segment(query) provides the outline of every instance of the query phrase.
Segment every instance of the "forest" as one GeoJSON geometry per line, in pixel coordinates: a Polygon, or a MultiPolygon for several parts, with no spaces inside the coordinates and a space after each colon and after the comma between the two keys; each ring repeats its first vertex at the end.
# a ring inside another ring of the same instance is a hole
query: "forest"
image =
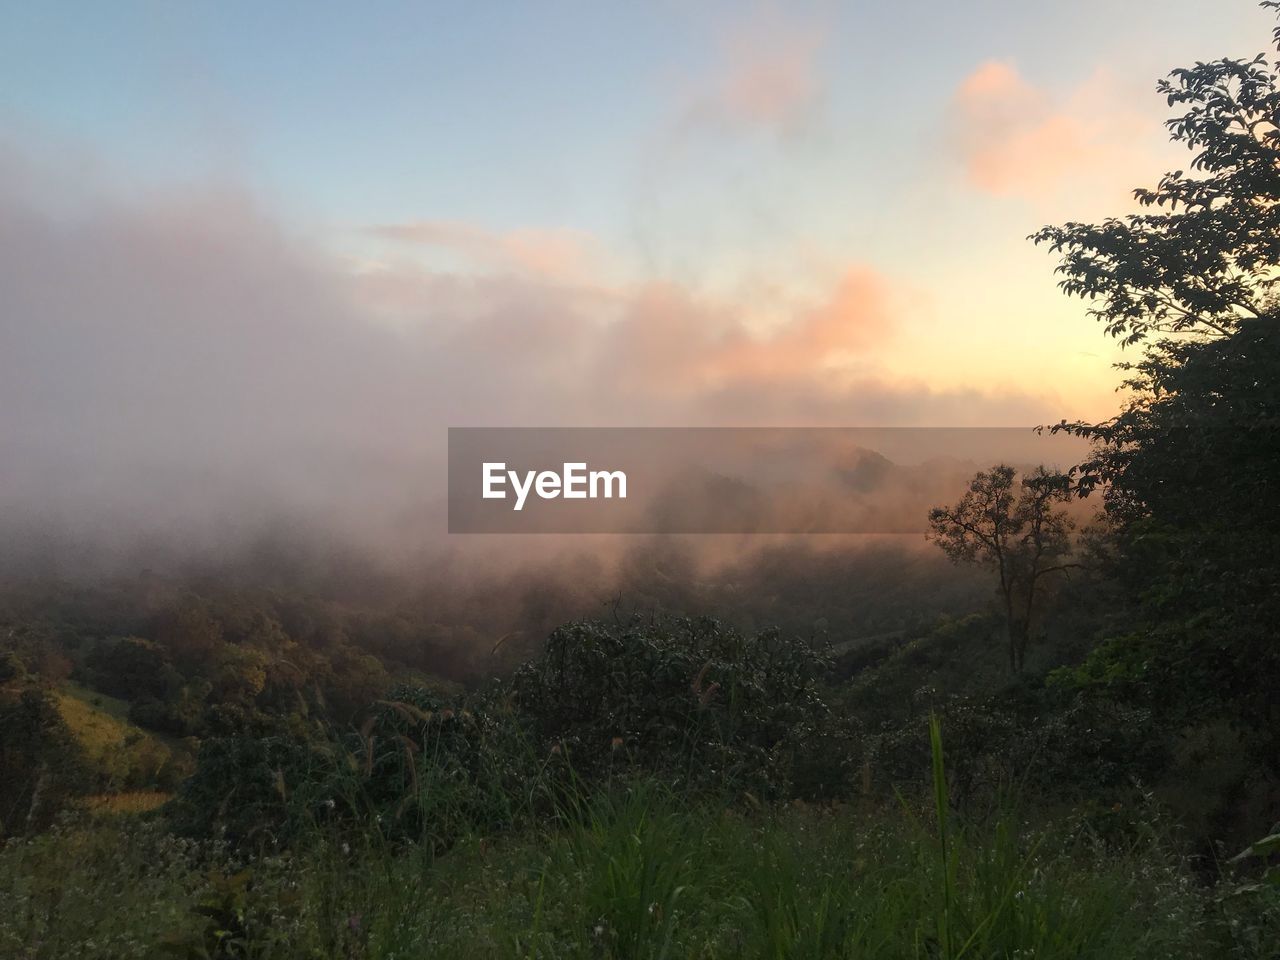
{"type": "Polygon", "coordinates": [[[1194,63],[1159,82],[1170,139],[1187,150],[1186,167],[1135,193],[1142,212],[1098,222],[1049,226],[1027,239],[1056,260],[1061,289],[1125,347],[1123,406],[1110,420],[1044,424],[1089,441],[1089,456],[1066,472],[989,463],[929,513],[927,537],[795,537],[705,558],[695,538],[633,537],[608,567],[583,554],[478,572],[443,561],[406,574],[289,533],[265,534],[250,551],[216,560],[62,577],[7,568],[0,590],[0,956],[18,958],[864,958],[1280,958],[1280,379],[1280,65],[1272,55],[1194,63]]]}

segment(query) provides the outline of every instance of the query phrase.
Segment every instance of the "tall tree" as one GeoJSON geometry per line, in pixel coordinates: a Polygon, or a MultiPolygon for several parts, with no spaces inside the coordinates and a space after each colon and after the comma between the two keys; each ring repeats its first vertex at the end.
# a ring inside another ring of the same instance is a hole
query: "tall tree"
{"type": "Polygon", "coordinates": [[[1167,123],[1172,139],[1191,151],[1190,172],[1174,171],[1134,196],[1151,211],[1093,225],[1074,223],[1044,229],[1032,237],[1060,254],[1061,288],[1086,300],[1109,333],[1143,350],[1140,359],[1122,364],[1130,394],[1119,414],[1103,423],[1061,423],[1054,427],[1094,440],[1092,455],[1074,472],[1075,488],[1084,496],[1098,489],[1114,529],[1114,573],[1133,606],[1127,633],[1102,646],[1087,670],[1096,681],[1118,685],[1172,712],[1199,717],[1212,710],[1256,733],[1258,749],[1275,763],[1280,721],[1273,690],[1280,679],[1280,657],[1272,626],[1280,616],[1280,490],[1274,477],[1280,454],[1280,64],[1261,54],[1251,59],[1220,59],[1173,71],[1157,88],[1178,111],[1167,123]]]}
{"type": "Polygon", "coordinates": [[[955,505],[932,509],[929,514],[930,536],[953,562],[977,562],[994,568],[1006,624],[1010,670],[1021,673],[1043,593],[1040,582],[1046,577],[1069,569],[1071,521],[1065,511],[1054,506],[1071,498],[1068,477],[1039,468],[1019,482],[1014,467],[1000,465],[979,473],[972,480],[967,491],[955,505]]]}
{"type": "MultiPolygon", "coordinates": [[[[1045,227],[1030,238],[1060,254],[1061,289],[1092,301],[1091,314],[1104,323],[1108,332],[1130,345],[1157,335],[1229,336],[1244,319],[1267,316],[1275,310],[1280,261],[1280,66],[1261,54],[1250,60],[1221,59],[1175,70],[1157,85],[1169,104],[1183,110],[1166,122],[1172,139],[1193,151],[1189,170],[1168,172],[1154,189],[1135,189],[1135,198],[1151,212],[1113,218],[1096,225],[1077,223],[1045,227]]],[[[1280,2],[1265,2],[1263,6],[1280,10],[1280,2]]]]}

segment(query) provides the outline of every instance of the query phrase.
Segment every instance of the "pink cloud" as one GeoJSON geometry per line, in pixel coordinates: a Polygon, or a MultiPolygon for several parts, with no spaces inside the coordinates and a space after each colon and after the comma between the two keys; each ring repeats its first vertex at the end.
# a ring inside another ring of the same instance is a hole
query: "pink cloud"
{"type": "Polygon", "coordinates": [[[1125,106],[1109,73],[1099,70],[1065,96],[1055,96],[1028,83],[1013,63],[1005,61],[989,61],[980,65],[959,84],[952,101],[953,138],[969,184],[992,195],[1041,201],[1105,193],[1109,199],[1123,197],[1137,180],[1149,177],[1152,158],[1138,143],[1143,130],[1157,127],[1148,114],[1136,114],[1125,106]]]}
{"type": "Polygon", "coordinates": [[[759,13],[727,30],[721,39],[719,59],[710,73],[694,85],[680,123],[681,127],[708,125],[763,130],[780,134],[793,134],[813,121],[826,90],[818,67],[823,35],[817,28],[801,26],[776,16],[759,13]]]}
{"type": "Polygon", "coordinates": [[[802,309],[791,321],[771,336],[753,337],[738,329],[708,360],[708,366],[715,379],[722,382],[745,380],[761,383],[776,382],[798,377],[835,374],[851,360],[872,356],[875,349],[892,331],[890,302],[892,298],[891,285],[885,277],[865,265],[855,265],[847,270],[824,301],[802,309]]]}

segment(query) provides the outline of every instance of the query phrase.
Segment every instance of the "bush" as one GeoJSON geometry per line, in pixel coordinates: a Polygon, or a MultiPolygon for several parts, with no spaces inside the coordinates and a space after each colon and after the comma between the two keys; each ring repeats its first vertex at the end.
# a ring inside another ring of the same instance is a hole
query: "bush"
{"type": "Polygon", "coordinates": [[[278,737],[228,737],[206,740],[200,747],[195,771],[182,784],[166,812],[177,833],[194,838],[225,837],[230,843],[264,845],[290,838],[303,823],[304,814],[333,775],[335,760],[332,750],[278,737]]]}
{"type": "MultiPolygon", "coordinates": [[[[1057,807],[1075,802],[1089,805],[1128,798],[1144,784],[1149,785],[1167,764],[1167,739],[1146,710],[1087,696],[1064,696],[1051,691],[1014,687],[998,695],[979,698],[953,697],[931,701],[946,726],[948,740],[948,776],[953,801],[960,807],[998,807],[1010,792],[1019,792],[1025,800],[1057,807]]],[[[888,725],[866,741],[864,757],[876,779],[898,786],[920,782],[929,754],[928,722],[923,710],[917,717],[899,725],[888,725]]]]}
{"type": "Polygon", "coordinates": [[[125,637],[94,647],[86,657],[85,666],[86,679],[91,687],[111,696],[127,699],[143,696],[162,699],[172,694],[181,683],[182,678],[171,665],[166,651],[162,646],[152,641],[136,637],[125,637]]]}
{"type": "Polygon", "coordinates": [[[748,637],[714,619],[661,618],[613,624],[596,621],[573,622],[554,631],[540,655],[517,671],[510,686],[535,738],[547,751],[562,751],[576,774],[589,781],[630,769],[654,772],[676,787],[713,786],[780,796],[787,792],[796,748],[813,736],[829,713],[819,691],[819,680],[829,667],[829,659],[802,641],[784,638],[774,630],[748,637]]]}
{"type": "Polygon", "coordinates": [[[300,833],[318,827],[340,833],[373,834],[381,841],[419,840],[432,849],[443,849],[472,832],[489,833],[510,827],[545,798],[537,787],[546,765],[533,756],[514,717],[496,699],[480,697],[465,705],[452,705],[425,688],[404,685],[374,704],[360,727],[313,740],[281,736],[230,736],[206,741],[200,751],[195,774],[183,784],[169,811],[175,829],[194,837],[222,836],[235,845],[258,846],[292,842],[300,833]]]}
{"type": "Polygon", "coordinates": [[[434,850],[446,848],[467,834],[507,830],[531,814],[550,810],[551,788],[558,772],[532,750],[519,719],[498,691],[454,703],[425,688],[405,685],[394,689],[387,700],[378,701],[358,732],[343,737],[343,750],[353,776],[344,787],[347,804],[358,819],[376,822],[382,839],[415,839],[434,850]]]}
{"type": "Polygon", "coordinates": [[[32,686],[16,696],[0,700],[0,837],[37,832],[47,827],[59,811],[87,788],[89,781],[87,764],[59,710],[54,695],[32,686]]]}
{"type": "Polygon", "coordinates": [[[315,741],[249,733],[206,740],[194,776],[183,785],[170,811],[177,829],[199,836],[222,830],[232,842],[256,844],[293,838],[302,824],[322,823],[344,830],[373,830],[380,840],[416,840],[437,851],[472,833],[489,834],[556,810],[558,800],[590,791],[613,778],[649,773],[676,790],[752,790],[758,797],[787,795],[799,776],[806,796],[826,796],[848,771],[813,754],[827,713],[816,684],[828,661],[806,645],[768,633],[748,638],[713,620],[661,620],[619,626],[576,622],[554,632],[541,655],[520,669],[511,682],[474,697],[451,700],[423,687],[403,686],[373,705],[360,727],[315,741]]]}

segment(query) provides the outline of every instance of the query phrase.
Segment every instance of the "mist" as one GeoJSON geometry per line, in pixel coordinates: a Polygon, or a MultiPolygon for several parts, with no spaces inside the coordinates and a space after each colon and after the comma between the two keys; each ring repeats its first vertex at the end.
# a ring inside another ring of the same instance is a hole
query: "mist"
{"type": "MultiPolygon", "coordinates": [[[[833,316],[818,305],[762,339],[728,306],[658,281],[603,286],[500,259],[482,270],[433,270],[404,258],[357,264],[287,230],[244,189],[222,181],[128,190],[98,171],[42,165],[11,147],[0,151],[0,507],[7,567],[41,561],[63,571],[224,558],[242,554],[263,537],[295,539],[329,550],[354,550],[390,567],[478,548],[443,533],[447,426],[962,424],[1026,423],[1054,418],[1051,402],[1027,397],[934,391],[918,383],[813,377],[810,365],[833,336],[833,316]],[[751,359],[768,350],[782,358],[771,366],[751,359]]],[[[893,303],[871,281],[852,278],[841,291],[841,322],[861,338],[893,325],[893,303]]],[[[481,551],[525,554],[528,547],[490,542],[481,551]]]]}

